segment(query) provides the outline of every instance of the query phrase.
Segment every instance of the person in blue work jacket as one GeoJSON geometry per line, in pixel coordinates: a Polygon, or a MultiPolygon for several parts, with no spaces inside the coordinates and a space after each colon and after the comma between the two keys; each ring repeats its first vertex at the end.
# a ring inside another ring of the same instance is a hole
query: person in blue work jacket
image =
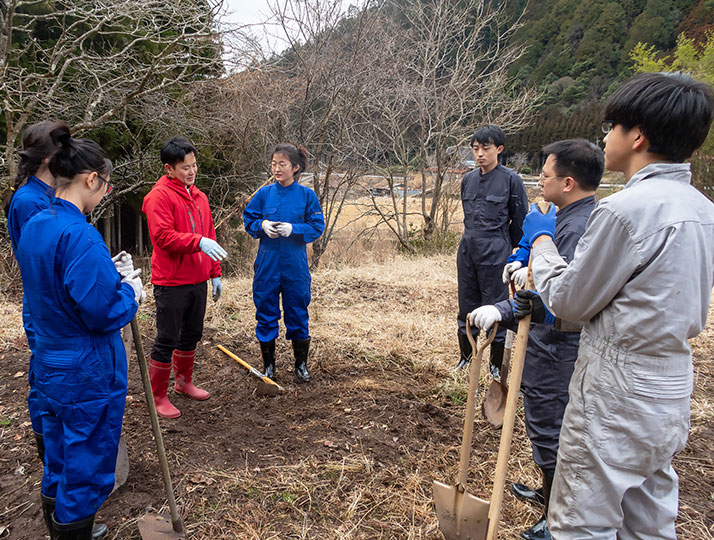
{"type": "MultiPolygon", "coordinates": [[[[50,136],[52,130],[61,126],[67,126],[63,122],[43,121],[30,126],[24,131],[22,139],[22,148],[19,154],[18,170],[14,184],[10,189],[10,194],[3,203],[3,208],[6,212],[8,231],[13,252],[16,253],[21,234],[21,230],[28,220],[40,211],[48,207],[54,191],[53,187],[54,179],[48,167],[50,156],[58,149],[50,136]]],[[[34,330],[25,298],[23,294],[23,323],[31,354],[28,372],[28,378],[30,389],[28,396],[28,409],[40,459],[44,461],[44,447],[37,407],[37,392],[33,382],[33,372],[34,330]]]]}
{"type": "Polygon", "coordinates": [[[51,138],[59,148],[49,161],[49,169],[55,179],[56,196],[47,208],[36,214],[23,228],[17,252],[27,304],[35,328],[34,373],[42,435],[45,447],[45,464],[41,487],[42,508],[51,538],[57,540],[91,539],[95,514],[114,486],[114,472],[127,389],[127,364],[120,329],[131,321],[136,312],[142,288],[137,269],[122,279],[99,232],[85,218],[110,190],[111,163],[103,149],[91,140],[73,138],[65,125],[51,131],[51,138]]]}
{"type": "MultiPolygon", "coordinates": [[[[568,397],[568,389],[578,352],[581,325],[557,319],[544,309],[532,315],[522,379],[526,432],[531,442],[533,459],[542,472],[543,481],[542,488],[535,489],[518,482],[513,484],[512,490],[517,497],[544,505],[544,513],[533,526],[521,533],[521,537],[527,540],[551,540],[547,520],[551,488],[556,468],[560,429],[568,397]]],[[[596,204],[595,197],[604,169],[604,154],[600,148],[583,138],[555,142],[542,149],[548,155],[539,180],[542,198],[552,203],[551,212],[555,218],[554,241],[560,255],[567,261],[572,260],[577,244],[585,230],[587,222],[596,204]]],[[[497,321],[507,328],[517,329],[519,302],[525,301],[526,306],[530,309],[530,298],[538,293],[526,290],[519,290],[514,301],[508,300],[478,308],[467,316],[472,324],[486,331],[497,321]]],[[[506,283],[512,279],[522,287],[525,285],[530,251],[527,241],[522,240],[513,260],[505,266],[503,278],[506,283]]]]}
{"type": "Polygon", "coordinates": [[[276,182],[260,189],[250,201],[243,214],[245,230],[253,237],[261,240],[254,265],[253,298],[256,309],[256,335],[260,345],[265,374],[272,379],[275,374],[275,344],[278,333],[280,313],[279,298],[282,294],[286,339],[291,340],[295,358],[295,374],[297,382],[309,382],[311,378],[307,365],[310,341],[308,308],[311,298],[311,279],[307,258],[306,245],[320,237],[325,227],[322,209],[314,191],[298,183],[299,176],[306,168],[307,152],[290,144],[280,144],[273,148],[271,166],[276,182]]]}
{"type": "MultiPolygon", "coordinates": [[[[501,281],[502,270],[511,252],[522,237],[521,225],[528,208],[527,196],[523,182],[516,172],[499,164],[499,156],[503,150],[506,138],[505,133],[496,125],[487,125],[478,129],[471,138],[471,145],[478,168],[464,175],[461,185],[461,194],[464,216],[464,232],[458,248],[457,258],[458,310],[457,322],[460,359],[456,368],[463,368],[471,361],[472,349],[466,335],[466,315],[476,308],[503,300],[508,298],[508,286],[501,281]]],[[[498,378],[504,352],[505,330],[500,328],[490,348],[491,373],[498,378]]]]}

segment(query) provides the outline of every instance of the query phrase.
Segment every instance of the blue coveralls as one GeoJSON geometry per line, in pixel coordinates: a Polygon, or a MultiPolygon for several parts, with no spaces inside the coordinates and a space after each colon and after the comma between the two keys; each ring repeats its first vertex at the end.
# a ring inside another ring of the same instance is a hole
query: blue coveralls
{"type": "MultiPolygon", "coordinates": [[[[10,203],[7,218],[7,224],[13,252],[16,253],[21,234],[21,229],[31,217],[49,206],[50,198],[54,192],[53,188],[35,176],[31,176],[15,193],[10,203]]],[[[23,323],[31,354],[28,372],[28,380],[30,388],[28,396],[28,408],[33,431],[37,434],[41,434],[41,425],[38,417],[37,406],[37,391],[33,382],[34,360],[34,332],[25,297],[23,292],[23,307],[22,311],[23,323]]]]}
{"type": "MultiPolygon", "coordinates": [[[[566,332],[557,330],[552,324],[531,324],[522,378],[526,431],[531,442],[534,462],[543,469],[553,471],[556,466],[560,430],[565,409],[568,402],[568,388],[578,354],[580,332],[566,332]]],[[[563,259],[568,263],[572,260],[577,244],[584,232],[590,215],[596,205],[595,198],[590,196],[570,204],[557,213],[554,243],[563,259]]],[[[495,304],[502,317],[501,325],[515,330],[517,326],[510,300],[495,304]]]]}
{"type": "Polygon", "coordinates": [[[320,237],[325,227],[321,206],[313,190],[295,181],[286,188],[276,182],[260,189],[248,204],[243,214],[245,230],[253,237],[261,240],[254,265],[253,298],[256,309],[256,336],[259,341],[268,342],[277,339],[280,315],[279,296],[282,293],[286,339],[305,340],[309,338],[308,309],[311,298],[311,279],[305,246],[320,237]],[[269,238],[262,229],[261,225],[264,219],[277,222],[288,222],[294,227],[290,237],[269,238]]]}
{"type": "MultiPolygon", "coordinates": [[[[521,178],[514,171],[498,164],[494,169],[483,175],[479,167],[463,176],[461,187],[461,195],[464,214],[464,233],[458,248],[457,259],[458,293],[458,333],[466,335],[465,320],[468,313],[483,305],[490,305],[508,298],[508,286],[502,282],[502,271],[508,257],[523,235],[521,226],[528,209],[527,195],[521,178]]],[[[494,342],[504,343],[505,331],[500,328],[494,342]]]]}
{"type": "Polygon", "coordinates": [[[127,389],[127,364],[120,329],[131,321],[138,308],[131,285],[122,283],[101,236],[74,204],[60,199],[53,199],[50,207],[37,214],[24,226],[17,251],[26,300],[35,330],[34,382],[38,393],[38,407],[45,447],[45,465],[41,491],[46,497],[55,497],[55,517],[59,523],[70,523],[93,516],[114,487],[114,473],[127,389]]]}

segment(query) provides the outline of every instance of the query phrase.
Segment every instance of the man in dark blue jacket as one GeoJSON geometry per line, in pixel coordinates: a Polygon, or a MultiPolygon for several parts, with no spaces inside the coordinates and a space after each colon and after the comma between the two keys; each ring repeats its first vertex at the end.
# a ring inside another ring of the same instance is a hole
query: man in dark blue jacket
{"type": "MultiPolygon", "coordinates": [[[[533,313],[522,380],[526,428],[532,447],[534,461],[542,469],[544,488],[536,490],[519,483],[512,484],[514,493],[521,498],[546,504],[544,515],[536,524],[520,535],[527,540],[551,539],[546,518],[551,487],[556,465],[560,429],[565,408],[568,402],[568,387],[578,352],[580,337],[580,327],[577,323],[561,321],[548,312],[536,298],[540,311],[533,313]]],[[[568,262],[572,259],[578,242],[585,230],[588,219],[596,204],[594,195],[604,171],[604,158],[602,150],[584,139],[558,141],[543,148],[548,157],[542,171],[539,184],[543,198],[558,207],[555,223],[554,242],[561,256],[568,262]]],[[[484,306],[468,314],[472,324],[486,330],[499,320],[502,326],[516,328],[518,304],[522,301],[528,304],[533,291],[518,291],[514,307],[509,299],[492,306],[484,306]]],[[[505,269],[503,278],[525,283],[525,278],[516,274],[527,272],[529,253],[529,246],[521,242],[521,246],[505,269]]]]}
{"type": "MultiPolygon", "coordinates": [[[[499,164],[499,155],[504,150],[505,134],[498,126],[487,125],[478,129],[471,138],[471,145],[478,168],[466,174],[462,179],[461,194],[464,216],[464,233],[458,249],[457,262],[459,312],[458,317],[458,337],[461,356],[457,368],[461,368],[469,363],[472,353],[471,347],[466,335],[465,319],[468,313],[480,306],[494,303],[508,298],[508,286],[501,281],[501,272],[511,252],[522,236],[521,224],[527,212],[528,204],[527,195],[521,178],[513,171],[499,164]]],[[[493,373],[500,369],[503,356],[505,336],[505,330],[499,332],[491,346],[490,356],[493,373]]]]}

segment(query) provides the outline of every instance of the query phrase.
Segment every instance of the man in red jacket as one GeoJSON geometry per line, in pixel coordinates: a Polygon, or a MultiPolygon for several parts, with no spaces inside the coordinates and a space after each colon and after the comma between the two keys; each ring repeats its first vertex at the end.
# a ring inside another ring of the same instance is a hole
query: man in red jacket
{"type": "Polygon", "coordinates": [[[174,137],[163,144],[160,156],[167,174],[161,177],[144,199],[143,210],[146,215],[153,247],[151,282],[154,286],[156,313],[157,335],[152,349],[149,370],[152,389],[158,414],[166,418],[176,418],[182,413],[168,400],[167,391],[173,362],[175,374],[175,392],[197,400],[207,400],[210,394],[192,384],[195,348],[202,336],[207,294],[207,279],[211,279],[214,302],[220,298],[222,290],[220,261],[228,254],[217,242],[213,220],[206,195],[195,186],[197,168],[195,147],[183,137],[174,137]]]}

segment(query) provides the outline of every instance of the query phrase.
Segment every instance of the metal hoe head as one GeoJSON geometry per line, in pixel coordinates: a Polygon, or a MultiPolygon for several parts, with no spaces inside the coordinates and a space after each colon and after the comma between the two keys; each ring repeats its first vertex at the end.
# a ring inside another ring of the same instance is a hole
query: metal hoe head
{"type": "Polygon", "coordinates": [[[185,539],[186,535],[183,529],[182,525],[177,525],[181,532],[174,531],[174,526],[170,515],[158,514],[146,514],[138,520],[138,527],[142,540],[164,540],[185,539]]]}
{"type": "Polygon", "coordinates": [[[440,529],[446,540],[485,540],[488,528],[488,515],[490,506],[489,502],[476,497],[463,490],[460,485],[447,485],[434,480],[433,485],[433,493],[440,529]]]}

